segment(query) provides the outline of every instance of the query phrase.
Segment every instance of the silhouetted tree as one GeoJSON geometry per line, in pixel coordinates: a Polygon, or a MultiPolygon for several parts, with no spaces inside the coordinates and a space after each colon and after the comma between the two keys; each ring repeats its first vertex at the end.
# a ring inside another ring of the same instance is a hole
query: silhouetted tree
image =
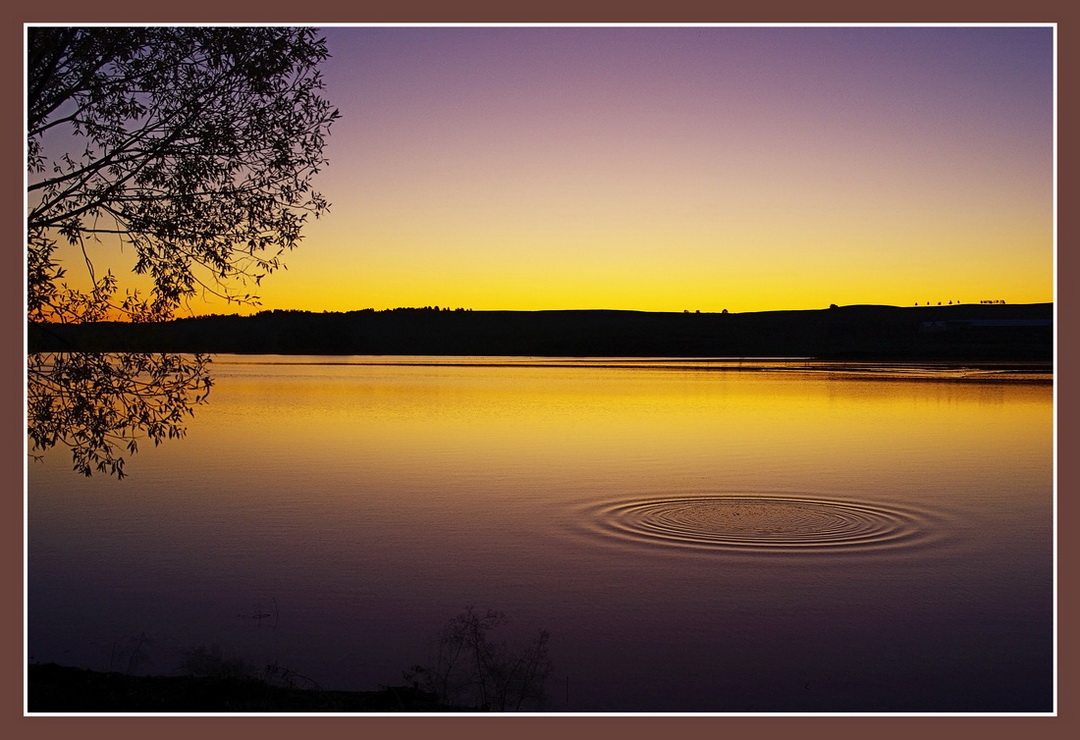
{"type": "MultiPolygon", "coordinates": [[[[321,151],[337,111],[320,95],[323,85],[317,66],[328,57],[325,43],[312,29],[273,27],[29,27],[27,31],[27,308],[31,323],[80,322],[120,316],[136,321],[165,319],[192,294],[205,290],[231,301],[257,301],[248,288],[279,267],[282,254],[298,244],[306,218],[326,212],[328,203],[310,184],[326,161],[321,151]],[[113,273],[95,274],[94,261],[110,245],[131,255],[133,272],[149,278],[149,295],[121,288],[113,273]],[[83,290],[65,285],[61,254],[65,251],[86,267],[91,288],[83,290]]],[[[32,353],[28,358],[28,432],[35,451],[61,443],[71,445],[76,471],[102,470],[123,476],[120,446],[134,452],[139,435],[157,442],[183,434],[184,405],[203,400],[210,385],[204,357],[123,355],[106,358],[77,353],[46,357],[32,353]]]]}
{"type": "Polygon", "coordinates": [[[70,448],[75,471],[89,476],[96,471],[124,477],[124,455],[138,452],[138,439],[146,437],[156,445],[164,440],[184,437],[186,417],[193,413],[193,406],[204,401],[212,383],[206,368],[208,357],[199,355],[192,358],[175,354],[117,353],[31,353],[28,358],[27,406],[28,430],[32,450],[42,452],[60,444],[70,448]]]}
{"type": "Polygon", "coordinates": [[[527,702],[540,703],[543,698],[543,691],[551,666],[547,651],[548,633],[541,629],[534,639],[516,651],[505,642],[492,639],[493,632],[508,621],[504,614],[490,609],[481,614],[471,606],[446,623],[438,638],[431,668],[416,666],[405,673],[405,678],[437,695],[440,701],[461,706],[472,706],[487,711],[517,711],[527,702]]]}
{"type": "Polygon", "coordinates": [[[279,266],[281,253],[297,245],[307,216],[323,213],[329,205],[311,186],[311,179],[325,163],[322,151],[329,127],[339,114],[320,94],[323,84],[317,67],[329,54],[312,29],[215,27],[137,28],[32,27],[28,29],[27,94],[29,307],[32,315],[46,316],[61,270],[52,257],[59,238],[80,249],[90,265],[94,243],[110,236],[132,250],[135,273],[150,275],[154,286],[147,306],[156,315],[167,314],[196,289],[206,289],[235,300],[251,299],[233,285],[258,280],[279,266]]]}

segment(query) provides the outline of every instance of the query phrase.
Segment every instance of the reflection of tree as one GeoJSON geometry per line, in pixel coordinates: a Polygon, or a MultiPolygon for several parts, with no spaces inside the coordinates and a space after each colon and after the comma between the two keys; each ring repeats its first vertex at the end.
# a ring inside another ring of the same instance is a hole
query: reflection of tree
{"type": "Polygon", "coordinates": [[[186,417],[193,413],[193,406],[205,400],[211,385],[206,356],[187,356],[172,354],[120,353],[31,353],[28,358],[28,426],[32,452],[45,451],[59,444],[71,448],[74,469],[87,476],[97,471],[124,477],[124,455],[137,452],[139,439],[149,439],[155,444],[184,435],[186,417]]]}
{"type": "Polygon", "coordinates": [[[547,648],[549,637],[547,631],[540,630],[532,641],[515,650],[504,641],[493,641],[491,634],[508,621],[504,613],[488,609],[481,615],[471,606],[446,624],[439,637],[431,667],[415,666],[404,674],[406,679],[436,695],[441,702],[461,706],[471,706],[488,711],[516,711],[529,702],[540,704],[544,697],[544,686],[551,668],[547,648]]]}
{"type": "MultiPolygon", "coordinates": [[[[166,319],[196,292],[212,293],[229,301],[257,303],[249,288],[280,266],[281,255],[298,244],[307,217],[325,212],[329,205],[310,185],[325,161],[322,151],[330,126],[339,115],[321,95],[323,84],[317,66],[328,57],[325,42],[311,29],[275,27],[29,27],[27,33],[27,309],[35,330],[47,331],[47,324],[108,320],[153,321],[166,319]],[[150,286],[146,295],[121,288],[112,271],[96,272],[93,265],[104,249],[123,251],[150,286]],[[65,260],[85,267],[87,290],[66,283],[65,260]]],[[[135,452],[139,437],[158,442],[184,434],[183,420],[210,389],[206,358],[162,355],[39,354],[31,343],[28,361],[28,434],[38,452],[62,443],[72,449],[76,470],[123,475],[123,453],[135,452]]]]}

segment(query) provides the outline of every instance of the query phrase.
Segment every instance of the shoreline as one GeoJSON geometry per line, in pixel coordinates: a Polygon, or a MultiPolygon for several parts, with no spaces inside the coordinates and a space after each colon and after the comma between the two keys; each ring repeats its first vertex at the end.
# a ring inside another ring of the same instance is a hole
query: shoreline
{"type": "Polygon", "coordinates": [[[347,691],[277,685],[249,676],[138,675],[98,671],[53,663],[30,663],[27,669],[26,688],[27,712],[33,714],[128,714],[147,713],[188,714],[215,713],[243,714],[248,713],[458,713],[472,710],[440,704],[433,695],[415,687],[401,686],[364,691],[347,691]]]}
{"type": "Polygon", "coordinates": [[[1054,307],[1053,303],[1008,305],[959,304],[939,307],[850,306],[816,310],[763,312],[740,314],[656,313],[624,311],[583,311],[493,312],[426,309],[325,313],[270,311],[250,316],[214,316],[140,324],[109,322],[78,324],[29,324],[26,331],[29,352],[146,352],[228,354],[590,358],[799,358],[803,360],[855,363],[973,363],[985,366],[1021,362],[1048,365],[1054,360],[1054,307]]]}

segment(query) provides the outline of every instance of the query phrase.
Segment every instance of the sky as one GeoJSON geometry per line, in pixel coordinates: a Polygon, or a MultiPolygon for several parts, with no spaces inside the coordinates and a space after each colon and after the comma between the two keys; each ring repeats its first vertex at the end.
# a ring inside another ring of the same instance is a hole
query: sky
{"type": "MultiPolygon", "coordinates": [[[[341,110],[325,151],[330,163],[315,182],[332,209],[306,229],[303,242],[260,287],[261,309],[346,310],[432,305],[489,310],[594,309],[752,311],[869,303],[897,305],[994,300],[1022,303],[1054,300],[1054,40],[1052,27],[694,27],[324,27],[331,58],[324,66],[327,97],[341,110]]],[[[192,300],[192,313],[237,313],[236,306],[192,300]]]]}

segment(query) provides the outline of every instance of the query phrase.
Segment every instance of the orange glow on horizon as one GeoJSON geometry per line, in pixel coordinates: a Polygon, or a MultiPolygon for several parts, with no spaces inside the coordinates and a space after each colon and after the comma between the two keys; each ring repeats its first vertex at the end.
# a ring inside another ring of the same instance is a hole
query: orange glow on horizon
{"type": "MultiPolygon", "coordinates": [[[[342,109],[325,151],[330,164],[315,185],[332,203],[329,214],[307,225],[301,245],[256,289],[260,305],[234,305],[212,296],[194,295],[179,315],[294,309],[318,312],[429,306],[491,310],[601,309],[730,312],[827,308],[831,304],[1033,303],[1054,301],[1054,31],[1050,28],[434,28],[325,28],[332,59],[326,65],[327,97],[342,109]]],[[[131,265],[113,250],[94,264],[99,274],[110,267],[126,287],[131,265]]],[[[82,256],[67,254],[71,275],[77,272],[82,256]]]]}

